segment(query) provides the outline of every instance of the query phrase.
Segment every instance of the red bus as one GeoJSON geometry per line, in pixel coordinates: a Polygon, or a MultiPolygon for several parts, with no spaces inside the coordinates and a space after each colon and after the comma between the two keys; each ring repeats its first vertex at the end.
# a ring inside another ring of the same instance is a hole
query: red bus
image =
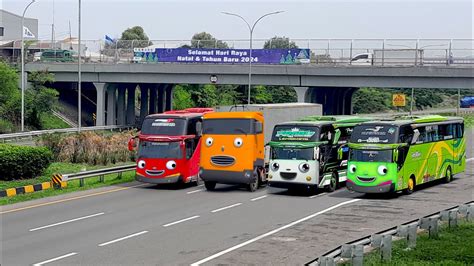
{"type": "Polygon", "coordinates": [[[174,111],[168,111],[163,113],[148,115],[144,120],[139,135],[129,140],[129,149],[133,150],[135,146],[135,139],[138,138],[138,151],[136,173],[136,180],[147,183],[159,184],[178,183],[198,183],[198,178],[200,154],[200,136],[196,131],[196,124],[202,121],[202,114],[215,111],[210,108],[189,108],[189,109],[174,111]]]}

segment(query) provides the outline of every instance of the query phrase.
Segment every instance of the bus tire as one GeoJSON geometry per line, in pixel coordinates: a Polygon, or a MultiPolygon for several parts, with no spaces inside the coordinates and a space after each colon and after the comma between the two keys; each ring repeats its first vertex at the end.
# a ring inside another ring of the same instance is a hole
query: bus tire
{"type": "Polygon", "coordinates": [[[445,175],[444,182],[446,183],[450,183],[453,179],[453,174],[451,168],[451,166],[448,166],[446,170],[446,177],[445,175]]]}
{"type": "Polygon", "coordinates": [[[212,191],[215,190],[216,184],[216,182],[206,181],[204,183],[206,188],[208,191],[212,191]]]}
{"type": "Polygon", "coordinates": [[[404,190],[404,194],[409,195],[413,193],[414,191],[415,185],[416,185],[415,181],[415,177],[412,175],[408,181],[408,185],[406,189],[404,190]]]}
{"type": "Polygon", "coordinates": [[[336,172],[332,172],[331,176],[330,183],[326,188],[327,192],[333,192],[337,189],[338,183],[338,176],[336,172]]]}
{"type": "Polygon", "coordinates": [[[247,185],[247,189],[251,192],[255,192],[259,187],[260,183],[260,179],[257,168],[253,172],[254,181],[247,185]]]}

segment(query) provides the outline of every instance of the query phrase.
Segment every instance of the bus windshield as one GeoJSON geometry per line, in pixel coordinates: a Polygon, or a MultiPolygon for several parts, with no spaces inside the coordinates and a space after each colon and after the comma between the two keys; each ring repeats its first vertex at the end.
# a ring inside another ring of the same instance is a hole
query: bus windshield
{"type": "Polygon", "coordinates": [[[144,141],[140,141],[138,152],[138,157],[141,158],[172,159],[182,159],[183,155],[182,149],[179,142],[158,142],[144,141]]]}
{"type": "Polygon", "coordinates": [[[289,125],[279,125],[274,128],[272,136],[272,141],[318,141],[319,131],[320,131],[318,127],[314,126],[289,125]]]}
{"type": "Polygon", "coordinates": [[[355,143],[372,143],[391,144],[397,142],[397,127],[390,125],[359,125],[354,128],[351,137],[350,142],[355,143]]]}
{"type": "Polygon", "coordinates": [[[297,160],[313,160],[314,158],[314,148],[302,148],[304,149],[296,148],[272,148],[272,152],[271,153],[272,159],[276,159],[297,160]]]}
{"type": "Polygon", "coordinates": [[[203,134],[207,134],[230,135],[239,135],[254,134],[254,119],[207,119],[203,121],[203,134]]]}
{"type": "Polygon", "coordinates": [[[350,151],[350,155],[349,159],[352,161],[365,162],[392,162],[392,150],[365,150],[351,149],[350,151]]]}
{"type": "Polygon", "coordinates": [[[141,130],[141,133],[147,135],[160,135],[177,136],[186,135],[186,119],[166,118],[146,118],[143,122],[141,130]]]}

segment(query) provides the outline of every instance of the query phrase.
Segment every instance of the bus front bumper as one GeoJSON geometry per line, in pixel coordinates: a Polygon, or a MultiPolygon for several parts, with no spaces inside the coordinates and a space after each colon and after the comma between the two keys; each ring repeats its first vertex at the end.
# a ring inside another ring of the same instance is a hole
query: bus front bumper
{"type": "Polygon", "coordinates": [[[363,193],[386,193],[395,191],[395,184],[391,182],[390,183],[374,186],[361,186],[354,183],[351,180],[347,179],[346,182],[346,186],[348,190],[363,193]]]}
{"type": "Polygon", "coordinates": [[[155,184],[165,184],[178,183],[181,179],[181,175],[177,174],[164,177],[156,178],[152,178],[146,177],[142,175],[137,173],[136,176],[136,180],[141,182],[155,184]]]}
{"type": "Polygon", "coordinates": [[[226,171],[220,170],[209,170],[201,168],[200,173],[200,178],[204,181],[214,182],[218,183],[227,184],[249,184],[255,181],[255,179],[253,176],[253,170],[245,170],[241,172],[226,171]]]}

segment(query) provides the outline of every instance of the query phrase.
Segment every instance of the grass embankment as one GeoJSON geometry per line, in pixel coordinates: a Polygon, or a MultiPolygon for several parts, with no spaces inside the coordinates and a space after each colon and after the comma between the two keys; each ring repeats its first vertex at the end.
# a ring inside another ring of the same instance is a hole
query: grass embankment
{"type": "Polygon", "coordinates": [[[463,115],[462,117],[464,118],[465,126],[469,128],[470,128],[474,127],[474,115],[472,114],[468,114],[470,115],[463,115]]]}
{"type": "MultiPolygon", "coordinates": [[[[99,181],[99,177],[86,178],[83,187],[79,187],[79,180],[69,181],[67,188],[59,189],[50,189],[27,194],[23,194],[10,197],[6,197],[0,198],[0,205],[5,205],[36,199],[57,195],[78,191],[107,186],[133,181],[135,175],[134,170],[123,174],[121,179],[117,179],[117,174],[106,175],[103,183],[99,181]]],[[[0,181],[0,190],[28,185],[37,184],[51,181],[51,176],[55,173],[67,174],[72,173],[76,173],[85,170],[92,170],[102,168],[106,168],[129,164],[131,162],[118,164],[105,166],[92,166],[84,164],[56,163],[51,164],[46,170],[42,176],[33,179],[10,181],[0,181]]]]}
{"type": "Polygon", "coordinates": [[[439,233],[438,239],[429,239],[427,233],[418,235],[416,248],[407,251],[405,241],[397,241],[393,243],[392,256],[392,262],[380,262],[380,253],[376,252],[367,255],[364,260],[364,265],[421,265],[474,265],[474,223],[464,223],[455,228],[443,228],[439,233]]]}
{"type": "Polygon", "coordinates": [[[50,129],[55,129],[70,128],[70,126],[62,120],[59,118],[51,114],[44,114],[46,115],[41,115],[40,120],[41,118],[41,124],[43,128],[42,127],[43,130],[50,129]]]}

